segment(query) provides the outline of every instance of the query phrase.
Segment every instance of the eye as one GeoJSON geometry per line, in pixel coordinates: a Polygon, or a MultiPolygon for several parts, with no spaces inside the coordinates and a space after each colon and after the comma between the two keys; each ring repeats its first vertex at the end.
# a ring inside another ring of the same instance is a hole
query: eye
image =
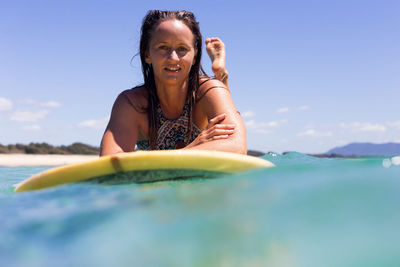
{"type": "Polygon", "coordinates": [[[176,51],[177,52],[179,56],[185,56],[189,51],[189,49],[188,48],[184,46],[181,46],[177,48],[176,51]]]}
{"type": "Polygon", "coordinates": [[[162,45],[158,47],[160,48],[158,49],[163,50],[168,50],[168,47],[164,45],[162,45]]]}
{"type": "Polygon", "coordinates": [[[180,52],[185,52],[189,50],[185,47],[179,47],[177,50],[180,52]]]}

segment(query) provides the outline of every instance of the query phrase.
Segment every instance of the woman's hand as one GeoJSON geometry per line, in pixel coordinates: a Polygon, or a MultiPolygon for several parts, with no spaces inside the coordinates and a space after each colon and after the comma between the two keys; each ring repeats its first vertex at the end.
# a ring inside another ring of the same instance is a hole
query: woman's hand
{"type": "Polygon", "coordinates": [[[226,139],[235,132],[235,125],[233,124],[221,124],[222,121],[226,118],[226,114],[224,113],[219,115],[218,115],[210,120],[205,130],[203,130],[193,142],[189,144],[186,148],[188,148],[202,144],[211,141],[221,139],[226,139]]]}

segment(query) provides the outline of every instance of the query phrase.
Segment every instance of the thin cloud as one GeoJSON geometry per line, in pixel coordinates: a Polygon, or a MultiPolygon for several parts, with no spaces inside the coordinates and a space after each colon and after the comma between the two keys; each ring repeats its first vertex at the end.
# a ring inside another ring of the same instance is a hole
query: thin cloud
{"type": "Polygon", "coordinates": [[[313,129],[309,129],[303,132],[298,133],[297,136],[301,136],[316,137],[328,137],[332,136],[332,132],[328,131],[329,132],[320,132],[313,129]]]}
{"type": "Polygon", "coordinates": [[[274,121],[270,122],[257,122],[253,120],[251,120],[246,122],[245,121],[246,126],[250,128],[259,128],[272,127],[276,127],[278,126],[278,122],[274,121]]]}
{"type": "Polygon", "coordinates": [[[0,97],[0,111],[8,111],[12,109],[13,105],[12,101],[8,99],[0,97]]]}
{"type": "Polygon", "coordinates": [[[297,106],[297,110],[302,110],[300,111],[308,110],[311,108],[307,105],[303,105],[298,107],[297,106]]]}
{"type": "Polygon", "coordinates": [[[360,130],[363,132],[384,132],[386,131],[386,127],[382,125],[378,124],[367,124],[363,126],[360,130]]]}
{"type": "Polygon", "coordinates": [[[109,120],[109,117],[104,117],[104,118],[88,120],[84,121],[79,123],[78,126],[83,127],[97,129],[103,129],[106,127],[109,120]]]}
{"type": "Polygon", "coordinates": [[[250,111],[246,111],[242,113],[241,114],[242,118],[248,118],[253,117],[257,114],[253,111],[249,110],[250,111]]]}
{"type": "Polygon", "coordinates": [[[272,132],[271,130],[265,129],[256,129],[255,132],[261,134],[268,134],[272,132]]]}
{"type": "Polygon", "coordinates": [[[392,122],[388,122],[385,124],[389,127],[390,127],[400,130],[400,121],[394,121],[392,122]]]}
{"type": "Polygon", "coordinates": [[[22,103],[27,104],[33,106],[39,107],[56,108],[61,106],[61,103],[60,103],[56,101],[49,101],[43,102],[32,99],[26,99],[22,100],[22,103]]]}
{"type": "Polygon", "coordinates": [[[280,108],[275,112],[280,114],[284,113],[288,113],[289,111],[289,107],[282,107],[280,108]]]}
{"type": "Polygon", "coordinates": [[[40,131],[41,129],[42,128],[38,125],[30,125],[22,127],[22,130],[25,131],[40,131]]]}
{"type": "Polygon", "coordinates": [[[40,103],[41,106],[45,107],[54,108],[59,107],[62,105],[58,102],[54,101],[50,101],[46,102],[40,103]]]}
{"type": "Polygon", "coordinates": [[[291,109],[301,111],[309,110],[310,108],[310,106],[306,105],[302,105],[297,107],[292,108],[288,107],[282,107],[276,110],[276,113],[281,114],[288,113],[291,109]]]}
{"type": "Polygon", "coordinates": [[[34,122],[44,118],[49,112],[50,111],[44,110],[35,112],[29,111],[22,111],[18,110],[14,112],[13,112],[10,117],[10,120],[14,121],[25,122],[34,122]]]}
{"type": "Polygon", "coordinates": [[[280,123],[276,121],[266,122],[256,122],[255,120],[251,120],[249,121],[245,121],[246,128],[254,132],[264,134],[271,133],[271,128],[275,128],[279,127],[280,123]]]}
{"type": "Polygon", "coordinates": [[[375,123],[370,123],[366,122],[366,123],[357,122],[353,122],[351,123],[341,123],[340,122],[339,127],[345,129],[349,129],[353,132],[384,132],[388,129],[384,125],[375,123]]]}

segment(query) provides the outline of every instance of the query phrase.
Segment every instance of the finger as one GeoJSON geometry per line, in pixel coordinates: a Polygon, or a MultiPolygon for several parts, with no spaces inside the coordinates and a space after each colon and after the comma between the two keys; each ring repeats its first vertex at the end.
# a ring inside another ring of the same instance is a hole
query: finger
{"type": "Polygon", "coordinates": [[[225,119],[226,115],[227,114],[224,113],[220,114],[210,120],[208,126],[207,124],[207,129],[211,128],[213,126],[224,119],[225,119]]]}
{"type": "Polygon", "coordinates": [[[205,137],[206,140],[214,140],[212,139],[218,136],[224,136],[222,137],[231,136],[235,131],[233,130],[214,130],[216,131],[207,132],[204,137],[205,137]]]}
{"type": "Polygon", "coordinates": [[[209,42],[211,43],[215,43],[216,45],[220,45],[224,46],[224,43],[217,37],[211,37],[213,38],[208,38],[209,42]]]}
{"type": "Polygon", "coordinates": [[[219,135],[232,134],[236,131],[235,130],[230,128],[226,129],[220,129],[214,128],[209,131],[209,135],[219,135]]]}
{"type": "Polygon", "coordinates": [[[230,136],[228,135],[218,135],[217,136],[213,136],[213,137],[209,139],[211,140],[215,140],[226,139],[230,136]]]}
{"type": "Polygon", "coordinates": [[[218,37],[212,37],[210,38],[209,38],[211,42],[213,42],[217,41],[222,42],[218,37]]]}
{"type": "Polygon", "coordinates": [[[233,129],[216,129],[215,132],[216,135],[226,135],[226,134],[230,135],[234,133],[236,131],[233,129]]]}
{"type": "Polygon", "coordinates": [[[213,126],[209,129],[211,130],[214,129],[235,129],[236,127],[236,125],[234,124],[217,124],[213,126]]]}
{"type": "Polygon", "coordinates": [[[220,114],[216,116],[210,120],[210,123],[215,123],[213,122],[219,121],[225,118],[227,116],[225,115],[227,114],[224,113],[220,114]]]}
{"type": "Polygon", "coordinates": [[[224,130],[224,129],[227,130],[234,130],[236,127],[236,125],[232,124],[216,124],[211,126],[207,128],[206,127],[206,131],[211,132],[219,129],[224,130]]]}

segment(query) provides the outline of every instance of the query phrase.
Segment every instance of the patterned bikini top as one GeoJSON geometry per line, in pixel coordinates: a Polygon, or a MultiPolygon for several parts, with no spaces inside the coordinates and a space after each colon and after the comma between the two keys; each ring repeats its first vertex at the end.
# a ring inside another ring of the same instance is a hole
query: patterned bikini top
{"type": "MultiPolygon", "coordinates": [[[[192,123],[192,131],[191,136],[187,143],[186,141],[189,128],[189,122],[190,112],[189,103],[186,103],[180,116],[176,119],[170,119],[166,118],[162,112],[161,107],[158,102],[157,107],[157,113],[159,120],[159,127],[157,131],[156,150],[165,150],[181,148],[186,146],[193,141],[202,131],[196,124],[192,123]]],[[[137,150],[150,150],[150,144],[149,140],[142,140],[137,142],[137,150]]]]}

